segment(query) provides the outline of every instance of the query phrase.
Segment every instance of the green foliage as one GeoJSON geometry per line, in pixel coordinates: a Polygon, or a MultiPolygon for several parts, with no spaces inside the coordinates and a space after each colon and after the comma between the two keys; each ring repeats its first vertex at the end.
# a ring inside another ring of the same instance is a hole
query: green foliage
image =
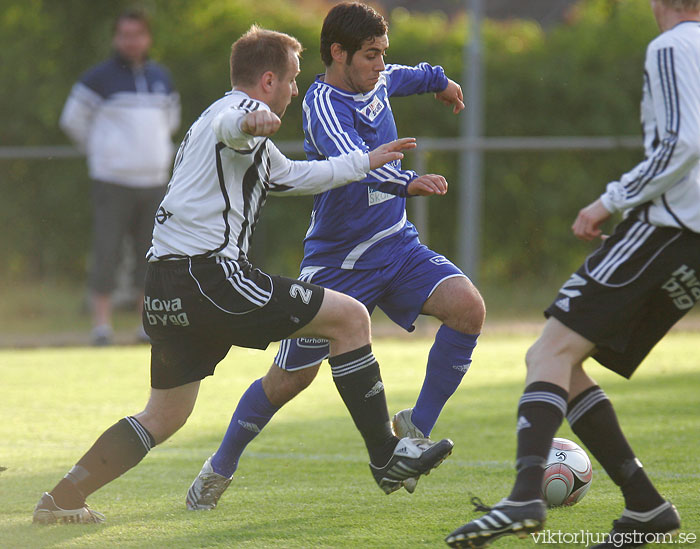
{"type": "MultiPolygon", "coordinates": [[[[646,45],[657,32],[647,1],[583,0],[563,23],[547,31],[530,21],[486,22],[484,29],[486,76],[485,133],[490,136],[565,135],[618,135],[638,133],[642,64],[646,45]]],[[[568,229],[577,211],[603,191],[604,185],[640,161],[642,152],[608,152],[486,153],[483,233],[483,278],[502,284],[523,277],[563,277],[575,267],[589,247],[575,243],[568,229]]],[[[3,51],[0,145],[68,144],[56,124],[65,98],[80,73],[109,54],[112,18],[131,1],[60,0],[0,0],[0,45],[3,51]]],[[[150,0],[142,2],[154,15],[154,57],[169,67],[182,97],[183,121],[177,140],[206,106],[230,88],[228,69],[229,45],[254,22],[296,35],[306,48],[298,81],[301,95],[322,68],[318,53],[320,25],[328,6],[323,0],[296,2],[285,0],[150,0]]],[[[0,160],[0,218],[6,221],[0,244],[4,259],[0,280],[83,277],[90,234],[89,184],[81,160],[0,160]]],[[[464,15],[448,19],[443,13],[415,14],[399,8],[391,12],[389,62],[412,64],[424,61],[443,65],[453,80],[462,80],[462,55],[468,21],[464,15]]],[[[310,198],[270,199],[260,225],[255,259],[270,270],[296,274],[311,205],[310,198]]],[[[452,184],[450,197],[430,199],[430,245],[452,257],[456,249],[459,184],[457,154],[436,151],[429,154],[428,171],[446,175],[452,184]]],[[[459,135],[459,118],[428,96],[392,100],[400,135],[447,137],[459,135]]],[[[277,140],[300,140],[301,112],[298,98],[289,108],[277,140]]],[[[408,154],[405,165],[415,162],[408,154]]]]}
{"type": "MultiPolygon", "coordinates": [[[[0,351],[3,374],[0,433],[4,442],[0,447],[0,487],[2,547],[17,549],[62,548],[179,549],[200,548],[443,548],[444,535],[476,516],[468,499],[476,494],[488,505],[507,495],[514,477],[515,412],[525,373],[523,358],[534,334],[506,337],[489,332],[482,336],[475,361],[462,386],[447,403],[433,436],[453,438],[455,452],[435,471],[421,480],[413,496],[402,490],[386,497],[375,485],[368,469],[365,447],[325,370],[306,391],[281,409],[260,436],[251,443],[242,458],[232,484],[213,512],[186,512],[185,493],[204,460],[216,449],[237,400],[254,378],[264,375],[276,349],[265,352],[235,349],[202,384],[197,404],[187,424],[166,442],[157,446],[139,465],[89,497],[91,507],[106,514],[105,525],[32,526],[30,513],[43,491],[51,489],[102,432],[120,418],[140,410],[147,397],[147,346],[104,349],[77,348],[0,351]]],[[[697,495],[697,435],[700,425],[696,402],[700,371],[697,359],[698,333],[674,333],[665,338],[630,383],[591,363],[590,371],[612,398],[626,434],[660,492],[674,501],[682,517],[682,533],[700,535],[697,495]]],[[[390,413],[413,405],[423,377],[430,342],[413,337],[409,340],[376,340],[374,350],[380,360],[390,413]]],[[[576,506],[551,510],[545,527],[551,531],[606,533],[625,505],[619,491],[594,459],[591,491],[576,506]]],[[[497,548],[526,548],[524,540],[503,538],[497,548]]],[[[565,423],[557,435],[577,440],[565,423]]]]}

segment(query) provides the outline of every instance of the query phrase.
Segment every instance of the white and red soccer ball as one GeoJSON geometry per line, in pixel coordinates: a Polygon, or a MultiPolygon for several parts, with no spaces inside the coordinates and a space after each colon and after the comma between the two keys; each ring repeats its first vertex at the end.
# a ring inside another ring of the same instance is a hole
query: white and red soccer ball
{"type": "Polygon", "coordinates": [[[542,490],[545,501],[551,506],[573,505],[582,499],[591,486],[592,476],[592,468],[590,460],[585,451],[575,443],[567,439],[561,438],[554,438],[545,469],[542,490]]]}

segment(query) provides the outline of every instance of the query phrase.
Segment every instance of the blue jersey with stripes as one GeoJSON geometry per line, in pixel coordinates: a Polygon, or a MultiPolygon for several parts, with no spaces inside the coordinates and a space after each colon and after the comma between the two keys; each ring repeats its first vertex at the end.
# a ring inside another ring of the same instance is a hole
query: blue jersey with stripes
{"type": "MultiPolygon", "coordinates": [[[[366,178],[315,196],[310,225],[304,241],[304,258],[301,266],[327,266],[348,269],[375,269],[391,263],[401,249],[418,244],[418,234],[415,228],[406,218],[406,191],[408,183],[418,176],[415,172],[402,169],[399,160],[370,172],[366,178]]],[[[306,93],[303,104],[304,149],[309,160],[324,159],[357,150],[371,150],[397,138],[397,130],[389,100],[390,96],[403,96],[444,90],[449,82],[441,67],[422,63],[414,67],[388,64],[371,92],[355,94],[324,83],[323,75],[319,75],[306,93]]]]}

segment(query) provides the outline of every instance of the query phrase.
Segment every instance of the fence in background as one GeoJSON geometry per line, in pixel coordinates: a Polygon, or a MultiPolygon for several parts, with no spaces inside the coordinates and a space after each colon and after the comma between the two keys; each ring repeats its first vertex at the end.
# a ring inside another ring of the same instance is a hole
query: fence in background
{"type": "MultiPolygon", "coordinates": [[[[432,152],[460,152],[478,151],[482,152],[573,151],[597,150],[604,151],[620,149],[639,149],[642,145],[641,137],[631,136],[588,137],[572,136],[545,136],[541,137],[487,137],[466,139],[462,138],[436,138],[428,137],[418,138],[419,146],[416,150],[411,152],[414,170],[419,173],[427,173],[427,155],[432,152]]],[[[15,146],[13,147],[0,147],[0,160],[27,159],[38,160],[71,159],[82,157],[83,153],[71,146],[15,146]]],[[[426,244],[430,241],[428,203],[425,198],[417,197],[410,201],[411,218],[421,234],[421,240],[426,244]]],[[[303,154],[303,141],[276,141],[276,145],[283,153],[293,155],[303,154]]],[[[470,234],[458,235],[458,241],[462,242],[463,247],[473,246],[478,250],[480,246],[473,244],[478,237],[478,230],[470,234]]],[[[461,196],[460,202],[471,200],[469,196],[461,196]]],[[[468,188],[460,188],[458,192],[468,193],[468,188]]]]}

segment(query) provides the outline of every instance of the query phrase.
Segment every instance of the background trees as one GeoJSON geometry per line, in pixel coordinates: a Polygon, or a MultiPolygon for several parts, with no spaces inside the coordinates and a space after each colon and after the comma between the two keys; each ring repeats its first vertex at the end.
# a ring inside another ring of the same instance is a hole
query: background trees
{"type": "MultiPolygon", "coordinates": [[[[638,111],[645,46],[657,31],[646,0],[589,0],[580,2],[565,22],[546,31],[529,21],[487,22],[484,29],[486,64],[486,134],[490,136],[567,135],[633,135],[639,133],[638,111]]],[[[603,190],[605,185],[642,159],[640,151],[584,152],[526,152],[488,153],[485,158],[485,206],[481,281],[518,291],[518,281],[550,279],[558,282],[574,268],[591,246],[575,242],[568,229],[578,210],[603,190]]],[[[0,146],[68,144],[56,124],[63,104],[73,82],[88,67],[108,55],[113,16],[132,2],[79,0],[0,0],[0,94],[0,146]]],[[[229,89],[228,60],[230,44],[254,22],[295,35],[305,45],[299,87],[302,94],[322,67],[318,54],[318,33],[328,5],[324,1],[252,0],[152,0],[144,4],[154,15],[154,58],[168,65],[183,99],[183,123],[178,139],[206,106],[229,89]]],[[[90,234],[89,186],[83,159],[0,160],[1,281],[53,278],[83,280],[90,234]]],[[[391,23],[388,62],[411,64],[424,61],[442,65],[454,79],[460,80],[462,45],[468,34],[465,15],[449,19],[443,13],[411,14],[400,7],[387,15],[391,23]]],[[[257,260],[271,270],[296,275],[311,204],[309,198],[270,199],[257,236],[257,260]]],[[[392,103],[401,135],[448,137],[458,135],[458,119],[429,97],[396,98],[392,103]]],[[[430,246],[454,256],[457,200],[449,197],[430,199],[430,246]]],[[[444,174],[453,182],[450,193],[459,193],[456,154],[434,151],[429,154],[428,170],[444,174]]],[[[289,107],[278,141],[301,139],[299,99],[289,107]]]]}

